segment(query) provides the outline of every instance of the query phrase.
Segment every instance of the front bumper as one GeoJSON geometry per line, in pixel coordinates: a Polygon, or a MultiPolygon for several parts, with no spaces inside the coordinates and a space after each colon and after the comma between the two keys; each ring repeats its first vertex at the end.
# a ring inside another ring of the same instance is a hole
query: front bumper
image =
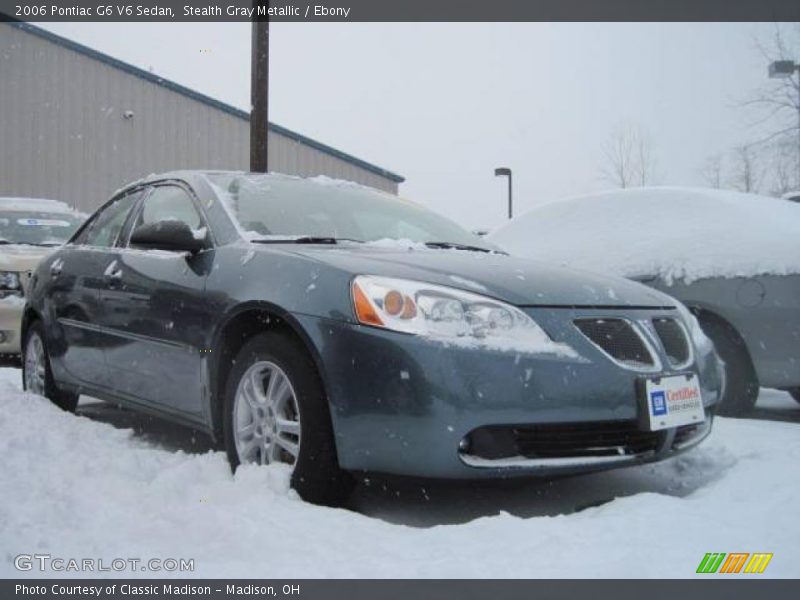
{"type": "Polygon", "coordinates": [[[24,306],[24,299],[20,296],[8,296],[4,298],[0,298],[0,354],[19,354],[21,345],[20,337],[21,331],[21,322],[24,306]]]}
{"type": "MultiPolygon", "coordinates": [[[[660,460],[687,449],[708,435],[711,424],[692,433],[673,429],[658,433],[656,443],[645,452],[612,456],[576,456],[533,460],[520,455],[492,460],[471,454],[461,441],[476,430],[494,426],[515,427],[636,422],[639,418],[637,383],[645,374],[622,368],[603,355],[571,325],[573,318],[603,315],[586,310],[550,309],[528,311],[556,341],[567,343],[577,351],[580,358],[458,347],[425,338],[303,315],[295,315],[317,349],[329,399],[340,465],[345,469],[439,478],[472,478],[580,472],[660,460]]],[[[697,356],[689,369],[698,373],[704,405],[710,414],[722,387],[720,363],[714,353],[697,356]]],[[[665,311],[624,311],[628,318],[650,318],[665,311]]],[[[660,375],[674,374],[666,369],[660,375]]]]}

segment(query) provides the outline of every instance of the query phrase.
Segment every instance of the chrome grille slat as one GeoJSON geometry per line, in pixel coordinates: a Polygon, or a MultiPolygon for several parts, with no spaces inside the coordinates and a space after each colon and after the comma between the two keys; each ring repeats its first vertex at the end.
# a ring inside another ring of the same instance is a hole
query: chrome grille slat
{"type": "Polygon", "coordinates": [[[629,320],[618,318],[582,318],[572,321],[583,335],[615,361],[629,368],[643,370],[650,370],[657,365],[656,360],[649,346],[638,329],[629,320]]]}
{"type": "Polygon", "coordinates": [[[687,334],[684,328],[679,322],[672,318],[666,317],[659,317],[652,320],[653,327],[659,339],[670,364],[674,368],[679,368],[687,365],[691,360],[691,350],[687,334]]]}

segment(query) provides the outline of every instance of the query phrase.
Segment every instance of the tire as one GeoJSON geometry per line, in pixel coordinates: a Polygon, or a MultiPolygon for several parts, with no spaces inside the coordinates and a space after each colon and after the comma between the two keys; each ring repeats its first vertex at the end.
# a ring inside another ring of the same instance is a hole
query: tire
{"type": "Polygon", "coordinates": [[[253,337],[241,349],[236,356],[225,386],[223,410],[224,441],[229,462],[234,471],[243,462],[269,463],[278,461],[292,465],[291,485],[303,499],[311,503],[329,506],[342,506],[349,496],[354,484],[353,478],[339,468],[328,403],[320,377],[313,362],[304,348],[290,336],[277,332],[267,332],[253,337]],[[286,449],[294,449],[296,456],[286,449]],[[278,389],[272,390],[273,381],[278,389]],[[280,395],[284,401],[275,400],[280,395]]]}
{"type": "Polygon", "coordinates": [[[729,324],[720,320],[701,317],[700,322],[701,327],[705,333],[712,341],[718,354],[724,362],[725,380],[725,389],[724,394],[717,408],[717,414],[724,416],[744,416],[754,408],[759,392],[759,385],[757,376],[745,344],[738,332],[729,324]]]}
{"type": "Polygon", "coordinates": [[[23,389],[44,396],[61,409],[70,412],[75,412],[79,399],[79,394],[59,389],[53,378],[44,333],[44,328],[41,321],[37,320],[31,323],[27,330],[22,350],[22,371],[23,389]]]}
{"type": "Polygon", "coordinates": [[[794,388],[787,391],[791,394],[790,395],[794,398],[794,400],[800,403],[800,388],[794,388]]]}

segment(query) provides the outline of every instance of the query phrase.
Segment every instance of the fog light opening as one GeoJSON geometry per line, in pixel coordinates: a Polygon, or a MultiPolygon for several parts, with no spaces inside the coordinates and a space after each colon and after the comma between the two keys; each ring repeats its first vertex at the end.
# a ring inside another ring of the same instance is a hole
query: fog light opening
{"type": "Polygon", "coordinates": [[[469,435],[463,437],[460,441],[458,445],[458,449],[460,453],[464,454],[469,453],[471,447],[471,443],[469,435]]]}

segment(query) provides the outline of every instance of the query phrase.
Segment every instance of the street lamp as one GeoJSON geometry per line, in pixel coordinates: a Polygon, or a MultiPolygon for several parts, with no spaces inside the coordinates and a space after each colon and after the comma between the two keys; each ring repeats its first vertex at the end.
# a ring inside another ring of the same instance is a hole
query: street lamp
{"type": "Polygon", "coordinates": [[[495,169],[495,176],[507,176],[508,180],[508,218],[512,219],[513,215],[512,204],[512,172],[510,168],[502,167],[495,169]]]}
{"type": "MultiPolygon", "coordinates": [[[[780,60],[770,63],[768,71],[770,78],[777,78],[782,79],[791,78],[795,72],[800,73],[800,63],[796,63],[791,60],[780,60]]],[[[798,102],[798,162],[797,166],[798,170],[798,178],[797,185],[800,186],[800,96],[798,102]]],[[[798,85],[798,90],[800,93],[800,85],[798,85]]]]}

